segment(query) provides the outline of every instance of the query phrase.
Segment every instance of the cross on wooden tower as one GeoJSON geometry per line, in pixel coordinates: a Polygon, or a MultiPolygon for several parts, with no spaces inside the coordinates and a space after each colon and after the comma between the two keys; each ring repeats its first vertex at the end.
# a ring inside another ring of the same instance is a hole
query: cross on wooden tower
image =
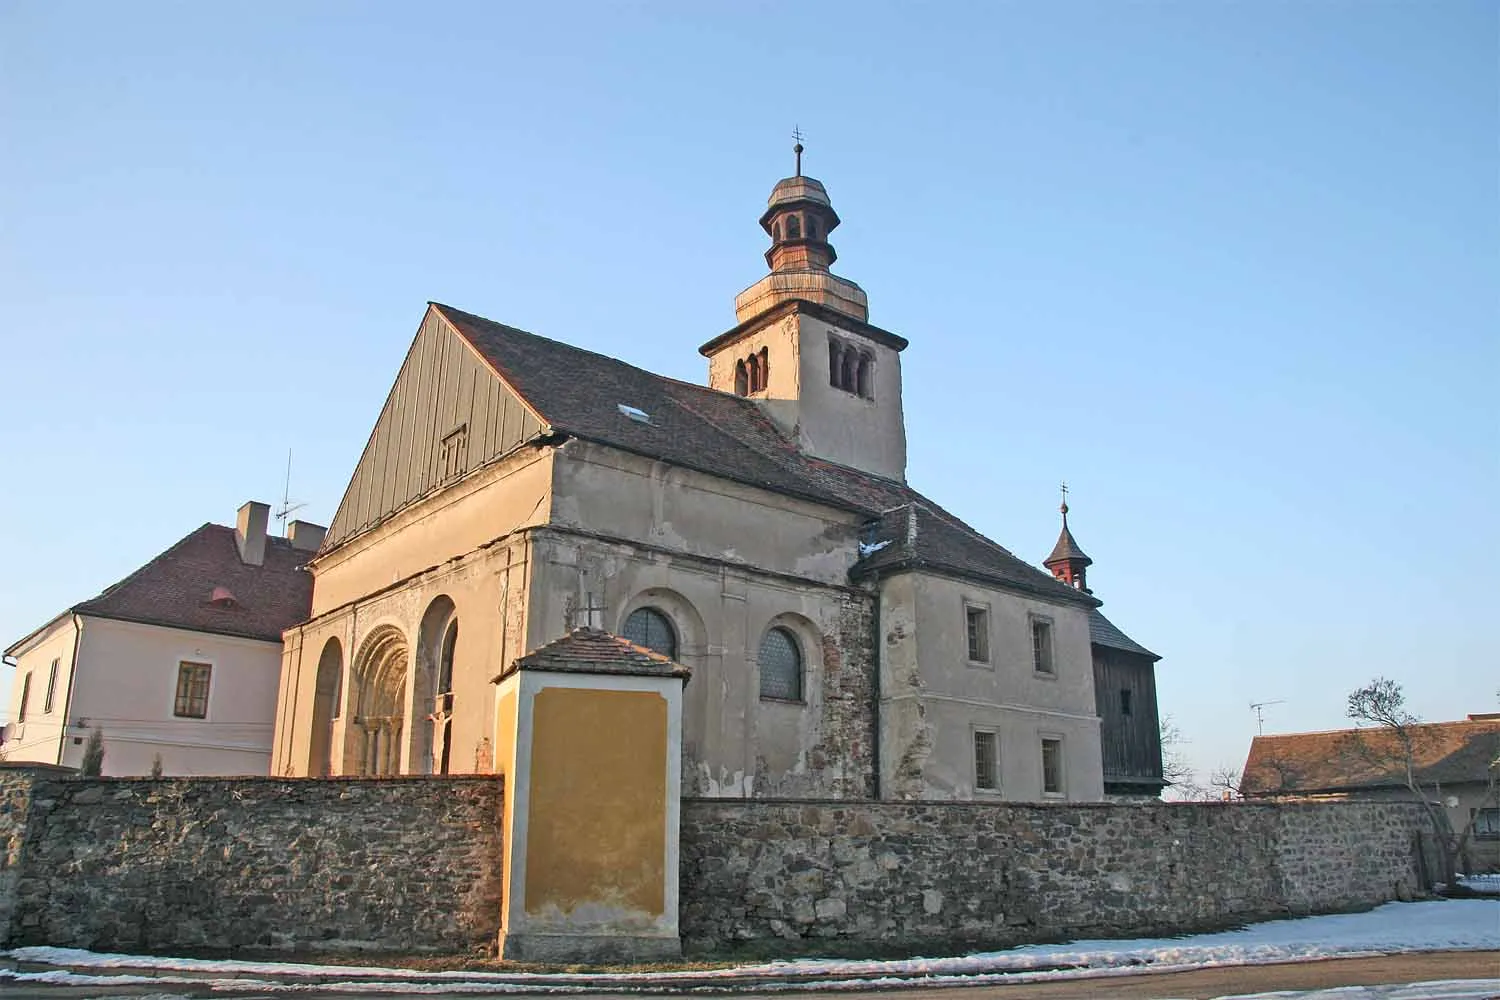
{"type": "Polygon", "coordinates": [[[795,125],[792,134],[795,142],[794,151],[796,158],[796,176],[800,177],[802,173],[801,164],[801,156],[804,150],[802,143],[804,136],[799,127],[795,125]]]}

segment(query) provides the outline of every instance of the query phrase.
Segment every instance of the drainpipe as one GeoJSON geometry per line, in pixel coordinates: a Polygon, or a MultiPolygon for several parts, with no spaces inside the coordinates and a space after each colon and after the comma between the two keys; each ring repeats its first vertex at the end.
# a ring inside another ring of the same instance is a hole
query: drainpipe
{"type": "Polygon", "coordinates": [[[63,766],[63,757],[67,746],[70,714],[77,677],[77,670],[82,630],[82,621],[78,613],[72,613],[72,620],[75,630],[75,638],[68,675],[68,688],[65,700],[56,762],[58,766],[63,766]]]}
{"type": "Polygon", "coordinates": [[[873,672],[872,695],[872,756],[874,796],[876,801],[884,801],[884,796],[881,745],[882,677],[883,672],[882,661],[881,622],[880,616],[882,603],[878,582],[874,595],[871,631],[872,635],[872,666],[873,672]]]}

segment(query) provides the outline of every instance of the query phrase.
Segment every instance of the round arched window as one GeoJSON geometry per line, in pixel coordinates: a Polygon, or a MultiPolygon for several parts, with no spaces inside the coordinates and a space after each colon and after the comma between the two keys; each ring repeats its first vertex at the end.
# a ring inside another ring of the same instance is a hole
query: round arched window
{"type": "Polygon", "coordinates": [[[623,630],[624,638],[638,645],[644,646],[676,661],[678,653],[676,632],[667,616],[656,608],[644,607],[633,611],[626,619],[623,630]]]}
{"type": "Polygon", "coordinates": [[[802,655],[795,637],[788,629],[776,627],[769,630],[763,638],[759,651],[760,697],[764,699],[802,701],[802,655]]]}

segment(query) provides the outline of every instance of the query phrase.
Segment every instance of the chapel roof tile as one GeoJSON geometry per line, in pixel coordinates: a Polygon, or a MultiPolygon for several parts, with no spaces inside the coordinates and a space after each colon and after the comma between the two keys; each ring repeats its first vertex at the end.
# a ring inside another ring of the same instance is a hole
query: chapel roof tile
{"type": "MultiPolygon", "coordinates": [[[[1399,788],[1405,786],[1403,755],[1395,732],[1384,727],[1255,736],[1244,767],[1242,790],[1246,796],[1347,792],[1367,788],[1399,788]]],[[[1500,755],[1500,719],[1471,719],[1467,721],[1416,724],[1410,728],[1416,777],[1423,785],[1484,782],[1500,755]]]]}
{"type": "Polygon", "coordinates": [[[655,651],[608,632],[597,629],[581,627],[512,661],[494,680],[498,681],[518,671],[526,670],[613,675],[675,677],[686,681],[692,675],[689,668],[655,651]]]}
{"type": "Polygon", "coordinates": [[[1096,607],[1090,613],[1089,622],[1090,640],[1092,644],[1148,657],[1158,661],[1161,657],[1133,640],[1105,617],[1096,607]]]}

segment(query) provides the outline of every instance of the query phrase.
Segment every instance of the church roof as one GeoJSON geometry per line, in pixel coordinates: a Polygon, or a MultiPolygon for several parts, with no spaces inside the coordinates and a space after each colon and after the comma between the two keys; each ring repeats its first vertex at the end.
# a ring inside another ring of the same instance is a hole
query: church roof
{"type": "Polygon", "coordinates": [[[1133,640],[1106,618],[1095,608],[1090,612],[1089,627],[1091,644],[1149,657],[1158,661],[1161,657],[1133,640]]]}
{"type": "Polygon", "coordinates": [[[301,567],[312,556],[309,551],[295,549],[287,538],[267,537],[262,566],[250,565],[241,560],[233,528],[207,522],[105,591],[68,609],[77,614],[262,640],[280,642],[282,631],[309,618],[313,576],[301,567]]]}
{"type": "Polygon", "coordinates": [[[647,372],[622,361],[500,324],[449,306],[431,304],[547,425],[547,431],[578,437],[750,485],[863,514],[877,521],[876,529],[906,538],[907,530],[899,510],[910,508],[909,520],[921,530],[881,560],[862,560],[855,571],[870,574],[902,567],[926,566],[1020,588],[1055,600],[1092,605],[1097,602],[1011,554],[905,484],[807,455],[777,429],[754,400],[647,372]]]}
{"type": "Polygon", "coordinates": [[[493,680],[498,681],[520,670],[534,670],[558,672],[642,676],[675,677],[686,681],[692,675],[689,668],[661,654],[608,632],[592,628],[580,627],[560,638],[544,645],[513,661],[493,680]]]}
{"type": "Polygon", "coordinates": [[[855,577],[877,576],[901,570],[933,570],[1032,593],[1045,598],[1093,607],[1100,603],[1095,598],[1065,584],[1019,558],[935,505],[919,497],[883,513],[873,524],[860,545],[863,557],[850,574],[855,577]]]}

